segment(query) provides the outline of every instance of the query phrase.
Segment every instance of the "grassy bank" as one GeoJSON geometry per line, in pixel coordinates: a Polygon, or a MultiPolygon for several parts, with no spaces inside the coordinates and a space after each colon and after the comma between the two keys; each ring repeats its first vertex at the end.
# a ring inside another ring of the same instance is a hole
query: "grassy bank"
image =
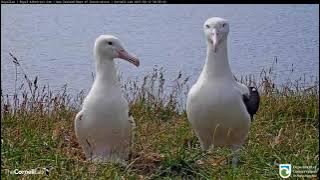
{"type": "MultiPolygon", "coordinates": [[[[179,73],[173,82],[167,82],[162,69],[155,69],[150,75],[143,78],[140,83],[133,81],[123,82],[123,89],[130,104],[130,108],[137,125],[136,140],[129,164],[125,168],[115,164],[96,164],[84,160],[84,155],[76,140],[73,125],[75,116],[84,97],[84,93],[80,93],[76,96],[67,93],[66,86],[57,92],[53,92],[46,86],[38,87],[37,78],[31,79],[25,74],[25,85],[16,86],[16,92],[13,97],[1,92],[1,179],[39,179],[45,177],[60,179],[92,178],[115,179],[148,179],[179,178],[190,177],[208,179],[223,177],[230,179],[237,177],[241,179],[279,179],[278,170],[278,164],[285,163],[290,163],[294,166],[319,166],[319,103],[318,80],[307,87],[301,85],[303,80],[289,82],[279,85],[273,83],[272,70],[263,70],[259,78],[245,77],[238,79],[247,84],[257,84],[262,97],[259,111],[252,124],[249,136],[241,152],[239,168],[233,169],[229,163],[232,151],[222,148],[217,148],[209,154],[202,153],[198,142],[186,118],[183,101],[190,86],[188,78],[179,73]],[[14,175],[9,172],[15,169],[24,170],[36,169],[48,168],[48,175],[14,175]]],[[[12,57],[17,69],[21,71],[21,64],[13,55],[12,57]]]]}

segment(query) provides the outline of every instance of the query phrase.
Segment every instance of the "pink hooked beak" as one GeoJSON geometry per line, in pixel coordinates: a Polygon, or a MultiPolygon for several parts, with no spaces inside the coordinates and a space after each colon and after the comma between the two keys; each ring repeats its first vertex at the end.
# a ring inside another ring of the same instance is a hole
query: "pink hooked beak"
{"type": "Polygon", "coordinates": [[[118,50],[117,49],[118,54],[118,58],[120,58],[129,62],[133,64],[137,67],[140,65],[140,62],[138,58],[133,56],[134,55],[129,54],[126,50],[122,49],[118,50]]]}
{"type": "Polygon", "coordinates": [[[217,49],[219,41],[219,34],[217,30],[215,29],[213,29],[211,33],[210,38],[212,40],[213,48],[214,52],[217,52],[217,49]]]}

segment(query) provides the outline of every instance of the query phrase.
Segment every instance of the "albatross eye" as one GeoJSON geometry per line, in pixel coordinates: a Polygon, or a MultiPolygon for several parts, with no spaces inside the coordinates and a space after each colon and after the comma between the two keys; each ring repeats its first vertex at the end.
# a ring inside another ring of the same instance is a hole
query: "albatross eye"
{"type": "Polygon", "coordinates": [[[112,42],[108,42],[109,45],[113,45],[113,43],[112,42]]]}
{"type": "Polygon", "coordinates": [[[226,25],[226,23],[223,23],[222,27],[225,27],[226,25]]]}
{"type": "Polygon", "coordinates": [[[207,23],[206,28],[210,28],[210,27],[207,23]]]}

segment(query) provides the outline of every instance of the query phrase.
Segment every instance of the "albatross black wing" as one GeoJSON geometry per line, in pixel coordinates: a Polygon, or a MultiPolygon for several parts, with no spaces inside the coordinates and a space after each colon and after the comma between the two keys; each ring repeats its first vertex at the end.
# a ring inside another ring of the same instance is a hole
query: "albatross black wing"
{"type": "Polygon", "coordinates": [[[260,100],[260,96],[257,90],[257,88],[253,87],[248,87],[249,91],[249,94],[244,94],[243,97],[243,101],[249,114],[250,114],[251,120],[252,122],[253,120],[253,115],[258,111],[259,107],[260,100]]]}

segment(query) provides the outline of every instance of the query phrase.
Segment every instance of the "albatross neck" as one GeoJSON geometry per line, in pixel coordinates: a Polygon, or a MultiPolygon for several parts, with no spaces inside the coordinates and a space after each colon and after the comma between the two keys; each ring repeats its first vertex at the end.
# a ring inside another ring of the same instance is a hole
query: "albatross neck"
{"type": "Polygon", "coordinates": [[[97,55],[96,58],[96,75],[95,82],[99,82],[99,84],[110,85],[118,85],[117,74],[116,68],[115,65],[114,60],[112,59],[97,55]]]}
{"type": "Polygon", "coordinates": [[[228,58],[227,43],[227,39],[225,39],[225,40],[221,42],[216,53],[213,50],[212,44],[208,42],[207,49],[207,57],[205,65],[203,70],[202,73],[206,78],[207,79],[218,78],[229,79],[233,79],[233,76],[229,65],[228,58]]]}

